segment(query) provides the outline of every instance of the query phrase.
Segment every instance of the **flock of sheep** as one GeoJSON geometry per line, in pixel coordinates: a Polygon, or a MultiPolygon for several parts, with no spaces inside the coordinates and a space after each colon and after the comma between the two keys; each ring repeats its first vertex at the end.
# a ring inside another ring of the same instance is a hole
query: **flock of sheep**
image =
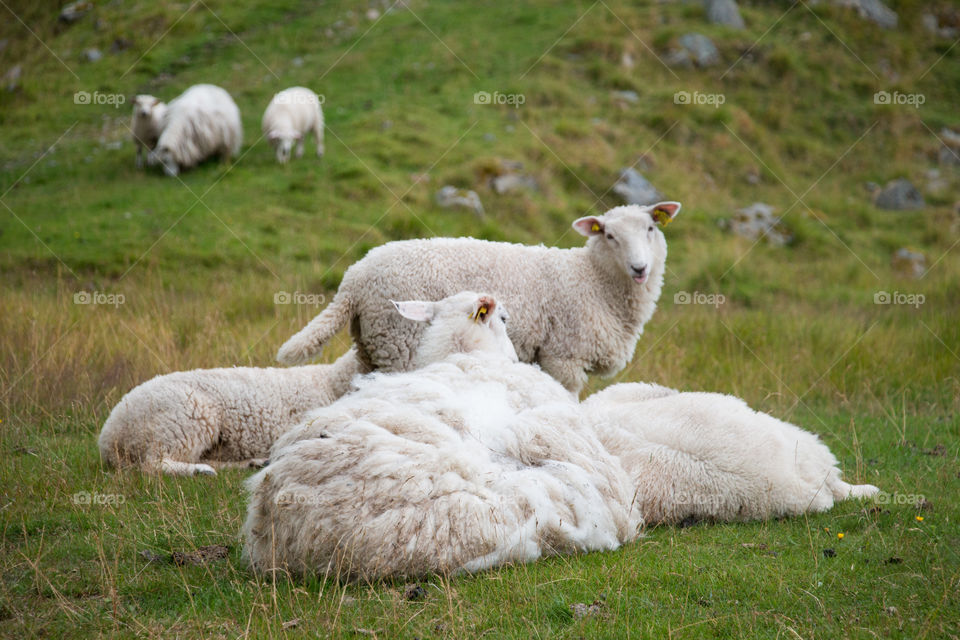
{"type": "Polygon", "coordinates": [[[349,268],[331,305],[281,347],[277,358],[288,365],[314,357],[341,326],[349,325],[355,345],[333,364],[276,369],[236,368],[181,372],[155,378],[127,393],[108,418],[98,441],[103,460],[111,465],[180,475],[211,474],[223,466],[263,467],[246,482],[250,495],[245,527],[245,554],[254,570],[368,579],[433,572],[475,571],[509,562],[528,562],[548,554],[614,549],[640,536],[644,524],[762,519],[830,509],[836,500],[874,495],[878,487],[844,483],[835,457],[816,435],[749,408],[742,400],[721,394],[680,392],[653,384],[615,384],[581,402],[577,399],[588,374],[612,375],[625,367],[661,293],[667,249],[662,229],[681,209],[677,202],[625,206],[574,221],[573,228],[588,238],[585,247],[561,249],[458,238],[388,242],[349,268]]]}
{"type": "MultiPolygon", "coordinates": [[[[182,170],[191,168],[209,158],[217,156],[226,161],[239,153],[243,138],[240,110],[227,91],[211,84],[199,84],[189,88],[168,104],[151,95],[139,95],[135,98],[131,129],[136,151],[137,168],[143,168],[143,151],[147,151],[147,165],[161,164],[166,175],[177,176],[182,170]]],[[[302,157],[305,137],[312,132],[317,145],[317,157],[323,157],[324,124],[320,100],[314,92],[302,87],[293,87],[275,94],[265,111],[262,121],[262,131],[275,149],[279,163],[287,163],[295,144],[297,157],[302,157]]]]}

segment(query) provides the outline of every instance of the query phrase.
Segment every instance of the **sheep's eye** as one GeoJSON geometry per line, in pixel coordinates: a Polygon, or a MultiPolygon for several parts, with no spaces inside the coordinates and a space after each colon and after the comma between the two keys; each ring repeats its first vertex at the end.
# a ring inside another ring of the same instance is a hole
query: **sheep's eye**
{"type": "Polygon", "coordinates": [[[612,234],[608,233],[607,232],[606,237],[607,239],[612,240],[614,239],[614,236],[612,234]]]}
{"type": "Polygon", "coordinates": [[[651,232],[655,229],[654,228],[652,224],[651,226],[648,227],[648,231],[651,232]]]}

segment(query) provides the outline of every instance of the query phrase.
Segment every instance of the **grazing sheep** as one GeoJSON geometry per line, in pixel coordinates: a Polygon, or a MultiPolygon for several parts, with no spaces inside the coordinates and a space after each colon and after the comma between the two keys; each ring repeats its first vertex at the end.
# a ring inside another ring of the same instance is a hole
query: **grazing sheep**
{"type": "MultiPolygon", "coordinates": [[[[475,571],[509,562],[527,562],[551,554],[615,548],[636,537],[643,521],[638,510],[631,507],[633,489],[626,474],[578,420],[577,405],[561,385],[531,365],[517,363],[513,350],[497,350],[497,340],[478,340],[476,331],[503,325],[495,314],[486,314],[487,322],[470,322],[484,303],[477,299],[456,316],[436,314],[419,345],[435,354],[468,349],[410,373],[374,373],[358,380],[356,391],[325,408],[311,413],[306,421],[280,438],[271,450],[271,464],[247,481],[251,496],[245,528],[245,553],[255,570],[330,575],[343,579],[366,579],[431,572],[475,571]],[[453,324],[442,330],[437,326],[452,319],[453,324]]],[[[407,317],[418,318],[405,307],[397,307],[407,317]]]]}
{"type": "Polygon", "coordinates": [[[404,323],[388,306],[387,299],[438,299],[464,289],[488,290],[515,312],[508,331],[521,361],[536,363],[576,395],[590,372],[609,376],[623,369],[632,357],[638,337],[654,311],[661,291],[667,247],[658,224],[666,224],[680,211],[680,203],[666,202],[648,206],[620,206],[603,215],[579,218],[572,228],[589,238],[585,247],[566,249],[489,242],[472,238],[395,241],[374,249],[347,270],[337,294],[329,306],[280,348],[277,360],[290,365],[316,356],[338,329],[349,322],[360,360],[370,368],[396,371],[409,370],[424,329],[404,323]]]}
{"type": "Polygon", "coordinates": [[[167,108],[166,103],[151,95],[141,94],[134,99],[134,107],[131,128],[132,136],[136,149],[136,168],[143,168],[143,149],[147,150],[149,159],[149,152],[156,147],[161,131],[162,121],[167,108]]]}
{"type": "Polygon", "coordinates": [[[680,392],[655,385],[633,383],[614,385],[589,397],[581,406],[585,420],[592,425],[605,448],[617,458],[636,483],[638,505],[647,523],[678,523],[686,520],[743,521],[829,510],[837,500],[875,495],[880,489],[871,485],[852,485],[842,481],[836,458],[816,435],[748,407],[742,400],[724,394],[680,392]]]}
{"type": "Polygon", "coordinates": [[[292,87],[275,94],[264,113],[262,121],[263,132],[275,149],[277,161],[283,165],[289,161],[293,144],[297,144],[296,157],[300,158],[303,154],[305,136],[312,131],[317,145],[317,157],[321,158],[324,153],[324,122],[320,100],[312,90],[302,87],[292,87]]]}
{"type": "Polygon", "coordinates": [[[298,423],[307,411],[328,404],[348,391],[351,378],[362,370],[352,349],[333,364],[298,367],[286,369],[241,367],[185,371],[156,377],[140,385],[125,395],[108,417],[98,439],[102,460],[115,467],[138,465],[146,471],[167,473],[172,475],[215,474],[214,466],[262,466],[273,442],[282,432],[298,423]]]}
{"type": "Polygon", "coordinates": [[[181,170],[191,168],[208,158],[218,154],[225,161],[237,154],[242,143],[242,127],[239,109],[228,93],[222,88],[207,84],[193,85],[170,103],[163,117],[161,131],[153,156],[162,165],[167,176],[177,176],[181,170]]]}

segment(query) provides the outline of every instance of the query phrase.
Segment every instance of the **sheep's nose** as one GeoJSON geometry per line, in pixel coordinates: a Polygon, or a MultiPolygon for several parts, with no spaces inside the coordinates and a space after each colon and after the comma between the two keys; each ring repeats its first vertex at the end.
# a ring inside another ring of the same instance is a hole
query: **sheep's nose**
{"type": "Polygon", "coordinates": [[[631,265],[631,268],[635,277],[643,277],[646,273],[647,269],[646,265],[639,266],[635,265],[631,265]]]}

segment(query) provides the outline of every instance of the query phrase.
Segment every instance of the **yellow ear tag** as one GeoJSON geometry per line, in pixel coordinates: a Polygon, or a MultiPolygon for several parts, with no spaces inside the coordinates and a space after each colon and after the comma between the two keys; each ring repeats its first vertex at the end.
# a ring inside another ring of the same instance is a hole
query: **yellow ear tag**
{"type": "Polygon", "coordinates": [[[600,230],[600,225],[595,222],[594,222],[591,228],[591,231],[594,232],[599,232],[600,230]]]}
{"type": "Polygon", "coordinates": [[[661,208],[657,208],[652,212],[652,216],[657,223],[661,226],[665,226],[671,222],[672,218],[667,210],[661,208]]]}
{"type": "Polygon", "coordinates": [[[473,316],[473,320],[476,322],[482,321],[488,312],[488,306],[484,305],[479,307],[473,316]]]}

